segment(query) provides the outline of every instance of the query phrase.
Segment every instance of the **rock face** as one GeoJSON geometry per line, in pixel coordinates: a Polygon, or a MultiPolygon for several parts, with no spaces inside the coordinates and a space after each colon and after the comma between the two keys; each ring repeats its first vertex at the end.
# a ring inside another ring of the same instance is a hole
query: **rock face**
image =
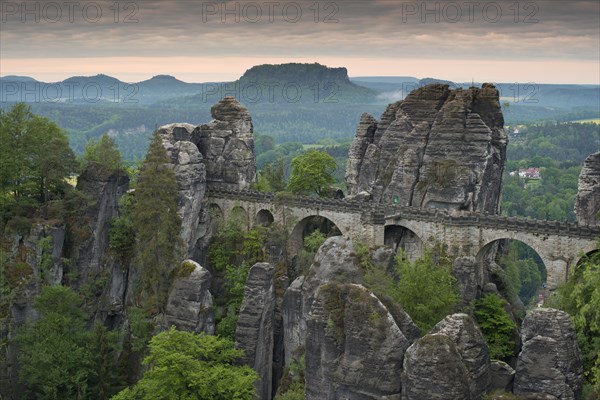
{"type": "Polygon", "coordinates": [[[458,348],[452,339],[444,334],[427,334],[412,344],[405,353],[403,365],[402,384],[402,400],[471,400],[471,394],[469,380],[469,374],[458,348]]]}
{"type": "Polygon", "coordinates": [[[577,217],[577,220],[580,225],[596,225],[600,224],[600,220],[597,216],[597,213],[600,212],[600,151],[591,155],[585,160],[583,168],[579,177],[578,193],[576,198],[574,210],[577,217]]]}
{"type": "Polygon", "coordinates": [[[129,179],[126,173],[119,171],[111,174],[107,174],[91,164],[78,178],[77,188],[86,194],[90,200],[84,217],[77,221],[83,225],[79,228],[92,233],[88,237],[78,237],[77,245],[72,256],[80,272],[79,277],[80,282],[86,282],[97,277],[103,268],[102,262],[109,244],[109,230],[112,219],[118,217],[118,204],[121,197],[129,188],[129,179]]]}
{"type": "Polygon", "coordinates": [[[430,333],[433,334],[439,333],[448,336],[455,344],[465,366],[467,371],[470,390],[470,398],[475,399],[481,398],[488,390],[490,383],[490,362],[487,344],[479,328],[471,317],[466,314],[454,314],[447,317],[434,326],[430,333]]]}
{"type": "Polygon", "coordinates": [[[485,268],[483,263],[478,263],[475,257],[460,257],[455,259],[453,265],[452,274],[456,277],[459,287],[461,305],[467,305],[481,296],[485,283],[485,268]]]}
{"type": "Polygon", "coordinates": [[[583,382],[582,356],[576,340],[576,334],[568,315],[562,311],[544,308],[535,310],[527,315],[523,322],[521,331],[523,346],[518,358],[514,383],[514,394],[525,396],[552,396],[557,399],[564,400],[574,400],[580,398],[583,382]]]}
{"type": "Polygon", "coordinates": [[[306,335],[306,319],[311,308],[318,288],[324,284],[336,282],[351,283],[362,283],[362,276],[355,262],[354,245],[350,239],[339,236],[335,236],[326,240],[318,251],[306,277],[301,276],[295,280],[285,292],[283,304],[284,338],[285,358],[287,363],[291,360],[292,354],[298,349],[304,347],[306,335]]]}
{"type": "Polygon", "coordinates": [[[170,292],[165,312],[165,321],[167,326],[174,325],[177,329],[197,333],[203,332],[210,335],[214,334],[215,325],[214,320],[212,294],[209,292],[211,276],[210,272],[192,260],[185,260],[182,264],[181,269],[190,275],[177,277],[170,292]]]}
{"type": "Polygon", "coordinates": [[[400,377],[404,352],[409,345],[409,341],[400,330],[384,305],[362,285],[333,283],[320,286],[307,321],[306,356],[306,399],[314,400],[329,399],[400,399],[401,391],[400,377]]]}
{"type": "Polygon", "coordinates": [[[390,105],[378,121],[368,114],[363,114],[350,150],[346,174],[346,182],[350,196],[370,194],[374,202],[393,203],[396,196],[400,205],[465,210],[497,213],[499,205],[501,182],[506,156],[507,136],[503,128],[504,123],[499,101],[499,92],[493,85],[485,84],[480,88],[450,90],[447,84],[430,84],[414,91],[403,100],[390,105]]]}
{"type": "Polygon", "coordinates": [[[244,351],[244,356],[241,361],[255,369],[261,379],[256,383],[258,399],[272,399],[273,352],[274,340],[274,308],[275,304],[274,267],[268,263],[259,263],[250,268],[244,292],[244,298],[238,318],[236,330],[236,346],[244,351]]]}
{"type": "Polygon", "coordinates": [[[178,187],[178,195],[177,199],[178,213],[182,218],[181,237],[185,247],[185,257],[192,257],[201,231],[198,227],[202,216],[203,200],[206,188],[206,168],[199,150],[190,140],[194,126],[187,124],[173,124],[160,127],[159,132],[163,140],[163,144],[172,163],[178,187]]]}
{"type": "Polygon", "coordinates": [[[228,185],[235,189],[248,189],[251,182],[255,180],[256,172],[252,120],[247,110],[234,97],[225,97],[211,108],[211,115],[215,119],[208,124],[199,126],[192,132],[191,139],[197,146],[203,156],[209,182],[215,182],[228,185]]]}

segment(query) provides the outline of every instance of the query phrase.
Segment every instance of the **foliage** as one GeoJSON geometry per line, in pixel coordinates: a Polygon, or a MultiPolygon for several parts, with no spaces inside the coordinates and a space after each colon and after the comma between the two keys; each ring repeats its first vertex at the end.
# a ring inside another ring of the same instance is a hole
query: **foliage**
{"type": "Polygon", "coordinates": [[[114,388],[120,384],[116,363],[119,346],[119,332],[109,330],[101,324],[95,324],[91,333],[89,333],[90,339],[89,341],[91,357],[91,368],[90,375],[88,379],[90,398],[101,399],[109,399],[115,392],[114,388]]]}
{"type": "Polygon", "coordinates": [[[422,332],[427,332],[439,321],[454,310],[459,300],[457,284],[452,274],[451,263],[444,255],[434,255],[432,251],[427,251],[423,257],[412,262],[406,256],[402,250],[396,258],[394,273],[398,278],[396,282],[380,268],[373,268],[365,273],[365,283],[369,289],[377,294],[386,295],[402,306],[422,332]]]}
{"type": "Polygon", "coordinates": [[[279,158],[274,163],[266,163],[258,175],[258,180],[254,189],[265,192],[281,192],[286,189],[286,185],[284,173],[284,163],[283,158],[279,158]]]}
{"type": "Polygon", "coordinates": [[[106,133],[97,140],[92,138],[88,142],[82,156],[82,170],[90,166],[91,166],[99,170],[105,174],[109,174],[114,171],[123,169],[124,165],[121,154],[115,141],[106,133]]]}
{"type": "MultiPolygon", "coordinates": [[[[524,304],[528,304],[532,301],[536,301],[535,297],[540,289],[545,276],[540,269],[545,270],[540,259],[538,264],[534,258],[526,258],[523,254],[522,248],[526,245],[519,242],[510,241],[508,252],[499,258],[498,263],[506,272],[511,294],[518,295],[524,304]]],[[[536,258],[540,257],[535,254],[536,258]]]]}
{"type": "Polygon", "coordinates": [[[175,330],[173,326],[169,331],[162,332],[151,339],[149,346],[151,354],[142,361],[148,368],[138,383],[114,396],[112,400],[144,399],[148,400],[177,399],[252,400],[255,394],[254,383],[259,377],[249,366],[235,366],[236,360],[242,356],[242,351],[235,349],[233,342],[227,339],[175,330]]]}
{"type": "Polygon", "coordinates": [[[131,307],[128,310],[128,314],[130,326],[129,328],[131,337],[131,347],[134,352],[141,352],[146,348],[147,344],[151,338],[154,325],[149,320],[149,316],[143,308],[131,307]]]}
{"type": "Polygon", "coordinates": [[[16,336],[21,352],[19,360],[21,364],[20,377],[30,393],[38,398],[51,399],[87,398],[106,399],[110,394],[110,388],[115,382],[115,376],[110,372],[114,370],[114,351],[116,344],[116,337],[114,333],[109,333],[104,327],[96,326],[92,333],[85,330],[86,315],[81,309],[82,298],[68,287],[55,286],[43,288],[41,294],[34,300],[34,307],[41,315],[39,319],[26,325],[16,336]]]}
{"type": "Polygon", "coordinates": [[[515,342],[513,336],[516,325],[507,312],[504,307],[504,300],[496,294],[489,294],[477,301],[476,300],[474,315],[480,327],[488,345],[491,359],[504,359],[513,355],[515,342]]]}
{"type": "Polygon", "coordinates": [[[220,336],[234,340],[237,318],[243,301],[245,285],[250,267],[256,263],[264,261],[266,257],[264,248],[267,232],[266,228],[259,228],[245,232],[239,228],[242,224],[241,218],[246,217],[241,213],[235,214],[227,221],[219,221],[208,250],[209,264],[217,273],[224,273],[224,294],[217,301],[224,305],[224,315],[216,318],[216,333],[220,336]]]}
{"type": "Polygon", "coordinates": [[[297,357],[293,357],[288,367],[284,370],[278,391],[279,394],[275,397],[275,400],[304,400],[305,396],[305,354],[303,353],[297,357]]]}
{"type": "Polygon", "coordinates": [[[335,159],[326,152],[312,149],[292,159],[292,170],[288,185],[288,189],[294,193],[313,194],[322,197],[326,196],[331,186],[335,181],[333,174],[337,167],[335,159]]]}
{"type": "Polygon", "coordinates": [[[540,219],[575,221],[574,201],[578,186],[578,177],[584,160],[593,150],[598,148],[599,133],[597,125],[573,123],[545,124],[519,126],[520,133],[511,138],[507,152],[508,159],[503,180],[502,206],[504,214],[511,216],[524,216],[540,219]],[[523,179],[516,176],[510,176],[509,173],[527,167],[540,167],[542,179],[538,181],[523,179]]]}
{"type": "Polygon", "coordinates": [[[31,199],[44,204],[44,216],[47,216],[47,207],[50,200],[61,198],[67,185],[65,178],[77,167],[74,155],[70,148],[66,134],[54,123],[47,119],[33,114],[29,106],[19,102],[8,111],[0,110],[0,197],[7,201],[11,200],[17,204],[24,203],[31,199]]]}
{"type": "Polygon", "coordinates": [[[578,343],[582,351],[584,363],[584,375],[588,383],[595,386],[595,390],[600,396],[600,251],[596,251],[592,256],[584,258],[571,274],[567,282],[559,286],[554,296],[549,299],[548,305],[566,311],[571,317],[577,332],[578,343]]]}
{"type": "Polygon", "coordinates": [[[456,281],[452,274],[452,265],[442,258],[436,263],[432,252],[426,252],[423,257],[413,262],[409,261],[405,254],[401,252],[396,259],[395,271],[399,278],[396,290],[392,297],[402,306],[422,332],[427,332],[441,319],[452,312],[458,302],[459,297],[456,281]]]}
{"type": "Polygon", "coordinates": [[[119,216],[112,220],[109,232],[109,247],[123,257],[127,257],[132,253],[135,242],[135,232],[131,214],[135,207],[135,201],[136,197],[132,194],[124,194],[119,201],[119,216]]]}
{"type": "Polygon", "coordinates": [[[363,272],[372,271],[374,267],[372,260],[369,246],[363,243],[358,243],[354,245],[355,249],[356,257],[359,266],[363,272]]]}
{"type": "Polygon", "coordinates": [[[317,229],[305,237],[304,236],[304,241],[303,248],[299,251],[297,259],[297,269],[299,274],[305,273],[313,262],[316,254],[318,250],[323,244],[327,239],[326,235],[317,229]]]}
{"type": "Polygon", "coordinates": [[[308,252],[316,253],[326,240],[326,235],[319,230],[315,230],[304,238],[304,247],[308,252]]]}
{"type": "Polygon", "coordinates": [[[217,221],[217,228],[208,249],[208,255],[209,265],[216,271],[225,271],[228,265],[232,265],[241,262],[240,257],[243,247],[243,242],[244,232],[240,229],[241,223],[238,216],[235,215],[226,221],[222,219],[217,221]]]}
{"type": "Polygon", "coordinates": [[[216,332],[219,336],[233,340],[235,339],[235,332],[237,324],[237,320],[244,296],[245,286],[249,271],[251,265],[244,262],[240,266],[230,265],[226,266],[225,281],[225,289],[227,293],[227,302],[225,307],[226,315],[217,322],[216,332]]]}
{"type": "Polygon", "coordinates": [[[177,185],[173,171],[169,166],[169,162],[159,134],[155,133],[140,172],[135,193],[136,200],[132,215],[133,226],[136,238],[135,252],[136,263],[139,267],[144,298],[147,307],[154,311],[160,311],[164,306],[169,283],[169,271],[176,264],[181,244],[180,234],[181,224],[181,219],[177,212],[177,185]]]}

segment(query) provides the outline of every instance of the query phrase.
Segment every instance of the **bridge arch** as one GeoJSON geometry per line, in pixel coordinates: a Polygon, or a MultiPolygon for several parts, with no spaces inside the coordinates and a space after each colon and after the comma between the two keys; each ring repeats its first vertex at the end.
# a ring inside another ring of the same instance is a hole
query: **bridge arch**
{"type": "Polygon", "coordinates": [[[288,251],[290,255],[296,255],[304,245],[304,238],[316,230],[320,231],[328,237],[336,236],[340,236],[344,234],[338,225],[329,218],[319,215],[311,215],[302,219],[297,223],[295,225],[291,232],[288,245],[288,251]]]}
{"type": "Polygon", "coordinates": [[[259,210],[255,217],[255,218],[254,222],[256,226],[268,227],[269,226],[274,222],[274,216],[271,211],[270,211],[266,209],[262,209],[260,210],[259,210]]]}
{"type": "MultiPolygon", "coordinates": [[[[476,256],[477,263],[486,263],[495,262],[503,267],[506,273],[507,280],[511,279],[511,274],[519,274],[516,276],[512,276],[512,279],[517,279],[525,285],[520,287],[516,294],[520,297],[523,303],[527,304],[536,300],[535,296],[545,287],[547,283],[555,279],[558,272],[552,269],[556,265],[556,260],[550,261],[545,260],[541,251],[535,248],[535,243],[532,245],[522,240],[509,238],[500,238],[489,242],[480,249],[476,256]]],[[[502,286],[498,288],[502,291],[502,286]]]]}
{"type": "Polygon", "coordinates": [[[224,217],[224,213],[222,208],[216,203],[210,203],[208,207],[208,214],[211,219],[212,220],[216,220],[221,219],[221,221],[224,217]]]}
{"type": "Polygon", "coordinates": [[[250,226],[248,213],[242,206],[238,205],[236,205],[231,209],[231,213],[230,218],[236,221],[239,225],[239,226],[245,230],[248,230],[250,226]]]}
{"type": "Polygon", "coordinates": [[[411,261],[413,261],[419,258],[423,255],[424,247],[424,242],[418,234],[408,227],[402,224],[394,223],[385,226],[384,233],[384,244],[392,248],[395,253],[398,253],[398,251],[403,250],[411,261]]]}

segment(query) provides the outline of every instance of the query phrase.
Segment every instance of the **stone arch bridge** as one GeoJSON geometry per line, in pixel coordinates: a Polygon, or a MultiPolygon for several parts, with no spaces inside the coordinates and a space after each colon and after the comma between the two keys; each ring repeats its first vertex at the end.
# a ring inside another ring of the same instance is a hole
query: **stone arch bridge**
{"type": "Polygon", "coordinates": [[[546,266],[548,288],[554,288],[566,279],[570,268],[574,267],[583,256],[597,250],[600,236],[600,226],[582,226],[566,222],[544,221],[506,217],[469,212],[451,212],[443,210],[376,204],[366,202],[298,196],[281,196],[270,193],[234,190],[212,185],[207,188],[208,207],[217,209],[227,219],[237,210],[243,215],[247,229],[257,225],[267,225],[273,222],[284,224],[290,234],[289,247],[291,251],[298,250],[302,244],[304,227],[311,218],[320,217],[332,222],[344,236],[372,245],[393,244],[394,233],[401,232],[408,233],[409,242],[403,244],[412,245],[418,252],[424,245],[445,244],[451,256],[479,256],[500,239],[519,240],[535,250],[546,266]]]}

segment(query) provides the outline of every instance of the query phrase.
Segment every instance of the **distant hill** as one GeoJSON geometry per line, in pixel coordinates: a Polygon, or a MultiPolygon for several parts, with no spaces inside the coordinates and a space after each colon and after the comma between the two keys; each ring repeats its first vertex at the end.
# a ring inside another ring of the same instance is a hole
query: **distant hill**
{"type": "MultiPolygon", "coordinates": [[[[317,142],[321,139],[352,140],[362,113],[367,112],[379,118],[388,104],[404,98],[410,91],[427,83],[441,81],[456,87],[470,87],[473,82],[455,83],[435,78],[420,79],[406,76],[360,77],[349,78],[346,68],[332,68],[319,64],[290,63],[278,65],[261,65],[250,68],[237,80],[224,83],[188,83],[169,75],[159,75],[141,82],[127,83],[103,74],[89,77],[78,76],[54,83],[39,82],[33,77],[11,75],[0,78],[0,108],[6,109],[18,101],[24,100],[31,104],[33,111],[54,120],[69,133],[70,143],[77,152],[81,152],[89,139],[98,137],[106,132],[115,138],[127,159],[144,157],[149,136],[155,127],[174,122],[205,123],[211,119],[210,107],[226,95],[235,95],[249,110],[253,119],[255,132],[272,136],[280,143],[294,141],[308,144],[317,142]],[[49,99],[41,98],[44,88],[49,99]],[[61,95],[54,100],[57,87],[61,95]]],[[[500,82],[501,101],[511,104],[504,110],[506,124],[527,123],[545,121],[568,121],[600,117],[600,85],[529,85],[500,82]]]]}
{"type": "Polygon", "coordinates": [[[3,102],[15,102],[20,101],[36,103],[40,102],[61,103],[112,103],[132,105],[140,104],[145,105],[154,103],[165,99],[196,94],[202,91],[203,84],[195,83],[187,83],[167,75],[159,75],[145,81],[134,83],[128,83],[107,75],[100,74],[93,76],[74,76],[59,82],[41,82],[29,77],[11,75],[0,78],[0,97],[3,102]]]}
{"type": "MultiPolygon", "coordinates": [[[[218,102],[225,94],[237,94],[236,97],[243,103],[288,103],[292,104],[325,103],[368,103],[376,101],[377,91],[351,82],[346,68],[331,68],[317,63],[311,64],[289,63],[275,65],[267,64],[255,66],[245,72],[237,81],[225,83],[207,89],[201,97],[203,102],[218,102]]],[[[194,102],[194,99],[185,99],[190,101],[194,102]]]]}

